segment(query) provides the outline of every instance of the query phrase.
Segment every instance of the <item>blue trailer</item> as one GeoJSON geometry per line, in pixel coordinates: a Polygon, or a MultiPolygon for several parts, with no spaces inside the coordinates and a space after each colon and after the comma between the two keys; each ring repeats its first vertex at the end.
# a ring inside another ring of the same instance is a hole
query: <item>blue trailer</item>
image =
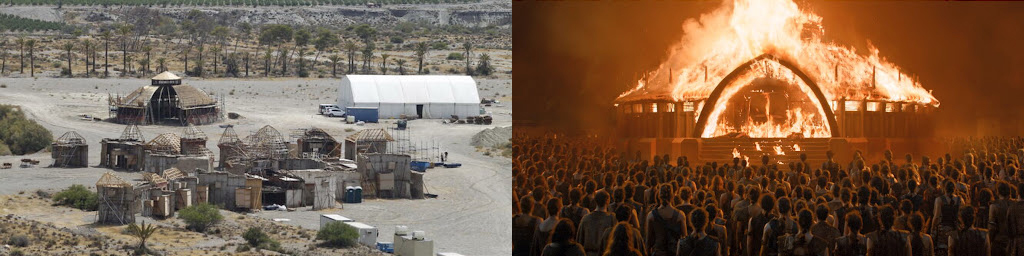
{"type": "Polygon", "coordinates": [[[345,112],[349,115],[353,116],[356,122],[361,121],[371,123],[377,123],[379,118],[378,108],[370,107],[347,107],[345,112]]]}

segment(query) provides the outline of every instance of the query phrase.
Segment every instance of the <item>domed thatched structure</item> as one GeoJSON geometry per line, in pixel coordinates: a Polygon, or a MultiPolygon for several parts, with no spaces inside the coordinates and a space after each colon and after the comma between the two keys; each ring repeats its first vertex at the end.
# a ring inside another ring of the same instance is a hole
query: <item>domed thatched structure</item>
{"type": "Polygon", "coordinates": [[[201,90],[181,83],[181,78],[170,72],[164,72],[152,78],[152,83],[136,90],[124,97],[119,96],[110,98],[110,110],[115,122],[125,124],[172,124],[181,125],[194,124],[198,125],[212,123],[220,120],[220,111],[217,100],[201,90]]]}

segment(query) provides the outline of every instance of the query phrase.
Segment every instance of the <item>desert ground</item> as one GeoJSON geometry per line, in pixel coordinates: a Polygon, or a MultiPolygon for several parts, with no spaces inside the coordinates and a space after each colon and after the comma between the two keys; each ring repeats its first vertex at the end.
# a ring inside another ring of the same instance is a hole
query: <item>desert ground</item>
{"type": "MultiPolygon", "coordinates": [[[[242,215],[232,213],[226,216],[225,229],[250,218],[266,222],[276,217],[290,220],[275,223],[302,228],[289,233],[298,236],[313,234],[319,226],[319,214],[335,213],[379,228],[379,241],[390,242],[395,225],[407,225],[413,230],[422,230],[434,241],[437,252],[455,252],[467,255],[507,255],[511,253],[511,159],[485,153],[486,150],[471,145],[472,136],[485,129],[512,126],[512,79],[478,79],[480,97],[497,99],[502,102],[484,109],[495,117],[493,125],[465,125],[443,124],[440,120],[422,119],[409,122],[412,141],[435,142],[448,153],[450,161],[462,163],[462,167],[453,169],[437,168],[428,170],[425,179],[426,192],[439,195],[436,199],[414,200],[368,200],[361,204],[339,204],[337,209],[318,211],[302,208],[292,212],[268,211],[242,215]]],[[[272,125],[286,137],[295,129],[317,127],[340,139],[361,129],[395,126],[391,120],[365,125],[346,124],[340,119],[316,115],[317,104],[336,102],[340,79],[207,79],[185,78],[183,82],[197,87],[225,101],[225,111],[237,113],[242,117],[199,127],[209,137],[208,148],[218,155],[217,141],[223,131],[218,125],[231,124],[240,136],[245,136],[266,125],[272,125]]],[[[69,131],[76,131],[86,139],[90,147],[90,166],[99,164],[99,141],[104,138],[118,138],[125,126],[104,121],[94,121],[81,116],[108,118],[108,95],[125,95],[150,82],[146,79],[35,78],[0,78],[0,104],[18,105],[31,118],[51,131],[55,138],[69,131]]],[[[51,193],[77,183],[91,187],[107,169],[96,167],[68,169],[47,167],[52,161],[47,151],[24,156],[1,156],[0,161],[13,163],[16,167],[0,171],[0,220],[10,213],[23,220],[59,230],[72,229],[87,233],[119,237],[111,242],[132,242],[118,230],[94,226],[95,212],[83,212],[70,208],[49,206],[46,199],[38,199],[38,191],[51,193]],[[27,168],[17,167],[22,157],[41,161],[38,166],[27,168]]],[[[234,251],[231,245],[240,241],[241,237],[223,235],[197,244],[183,243],[207,251],[234,251]]],[[[140,126],[144,138],[151,139],[162,133],[181,133],[182,126],[140,126]]],[[[202,252],[171,249],[173,242],[155,240],[170,254],[193,254],[202,252]]],[[[134,182],[141,182],[141,173],[117,172],[118,176],[134,182]]],[[[174,228],[181,220],[169,219],[156,222],[169,227],[168,232],[181,232],[174,228]]],[[[309,252],[315,254],[331,252],[309,252]]]]}

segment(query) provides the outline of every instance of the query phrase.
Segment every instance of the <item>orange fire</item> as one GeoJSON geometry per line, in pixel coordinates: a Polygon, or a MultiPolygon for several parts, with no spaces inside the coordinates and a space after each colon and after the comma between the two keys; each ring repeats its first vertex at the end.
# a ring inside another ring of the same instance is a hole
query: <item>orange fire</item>
{"type": "MultiPolygon", "coordinates": [[[[723,2],[721,7],[696,19],[687,20],[683,25],[684,35],[678,44],[669,49],[669,58],[637,82],[636,87],[620,95],[619,101],[646,100],[665,100],[698,102],[698,106],[709,103],[704,102],[726,77],[744,63],[764,54],[769,54],[793,64],[817,85],[827,100],[872,100],[915,103],[938,106],[939,102],[915,79],[901,72],[898,67],[879,56],[879,50],[869,45],[866,55],[858,54],[856,49],[836,44],[822,39],[825,31],[821,24],[822,17],[802,9],[793,0],[734,0],[723,2]]],[[[750,137],[785,137],[796,134],[805,137],[828,137],[832,134],[825,120],[825,107],[811,91],[811,87],[776,59],[768,58],[755,62],[749,71],[738,76],[726,84],[717,102],[710,103],[715,108],[707,118],[707,126],[701,137],[713,137],[740,132],[750,137]],[[737,129],[719,118],[727,107],[726,101],[756,79],[765,77],[779,80],[798,87],[817,109],[792,109],[786,113],[786,121],[770,120],[757,124],[748,121],[737,129]]]]}
{"type": "Polygon", "coordinates": [[[781,145],[777,145],[773,147],[774,150],[776,155],[785,155],[785,152],[783,150],[781,145]]]}
{"type": "Polygon", "coordinates": [[[799,145],[798,144],[794,144],[793,147],[794,151],[801,151],[801,149],[799,145]]]}
{"type": "Polygon", "coordinates": [[[741,157],[741,153],[739,152],[737,148],[734,148],[732,152],[733,158],[737,158],[741,157]]]}
{"type": "Polygon", "coordinates": [[[755,149],[758,151],[762,151],[761,145],[757,142],[755,142],[755,149]]]}

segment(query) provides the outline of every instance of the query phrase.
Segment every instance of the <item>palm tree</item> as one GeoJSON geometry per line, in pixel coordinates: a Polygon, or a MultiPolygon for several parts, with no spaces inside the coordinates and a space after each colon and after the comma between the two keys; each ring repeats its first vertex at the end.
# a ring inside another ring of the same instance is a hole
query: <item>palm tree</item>
{"type": "Polygon", "coordinates": [[[401,75],[405,75],[404,69],[404,65],[406,62],[406,60],[400,58],[395,60],[396,64],[398,67],[398,71],[400,74],[401,75]]]}
{"type": "Polygon", "coordinates": [[[143,73],[144,75],[148,73],[150,69],[150,65],[149,64],[151,59],[151,55],[152,47],[148,44],[143,46],[143,50],[146,54],[146,57],[144,61],[144,67],[143,73]]]}
{"type": "Polygon", "coordinates": [[[90,55],[94,49],[92,49],[93,45],[92,40],[86,39],[82,40],[82,44],[84,48],[86,69],[87,69],[86,73],[87,77],[90,77],[95,65],[95,63],[94,62],[90,62],[90,55]],[[92,63],[92,68],[90,68],[90,63],[92,63]]]}
{"type": "Polygon", "coordinates": [[[428,46],[426,42],[421,42],[417,44],[416,49],[416,54],[419,64],[418,71],[419,75],[423,73],[423,67],[424,59],[427,54],[428,50],[428,46]]]}
{"type": "Polygon", "coordinates": [[[127,228],[128,233],[135,237],[139,239],[139,245],[136,251],[137,254],[147,254],[146,242],[156,231],[157,227],[151,224],[147,225],[143,220],[142,225],[138,225],[132,222],[127,228]]]}
{"type": "Polygon", "coordinates": [[[337,63],[339,60],[340,62],[340,58],[339,56],[335,54],[328,57],[328,58],[332,64],[332,77],[336,77],[337,63]]]}
{"type": "Polygon", "coordinates": [[[112,33],[108,30],[101,33],[101,37],[103,38],[104,42],[104,77],[108,77],[109,75],[108,55],[109,47],[109,41],[110,43],[112,37],[112,33]]]}
{"type": "Polygon", "coordinates": [[[373,53],[375,49],[373,42],[367,42],[365,45],[364,49],[362,50],[363,60],[363,72],[366,73],[371,73],[370,66],[371,61],[373,58],[373,53]]]}
{"type": "MultiPolygon", "coordinates": [[[[127,53],[128,47],[128,41],[133,29],[133,25],[125,24],[118,28],[118,33],[120,36],[121,43],[123,55],[123,68],[127,70],[128,66],[129,58],[127,53]]],[[[127,74],[123,71],[121,74],[123,76],[127,74]]]]}
{"type": "Polygon", "coordinates": [[[465,51],[465,71],[466,75],[471,75],[471,69],[470,65],[471,51],[473,47],[473,46],[470,42],[466,42],[462,45],[465,51]]]}
{"type": "Polygon", "coordinates": [[[355,67],[355,61],[354,63],[356,51],[358,50],[358,47],[355,42],[349,41],[345,44],[344,48],[348,54],[348,58],[349,64],[348,73],[354,73],[355,67]]]}
{"type": "Polygon", "coordinates": [[[30,66],[30,76],[34,77],[34,48],[36,41],[37,40],[32,39],[28,39],[25,44],[28,48],[29,52],[30,66]]]}
{"type": "Polygon", "coordinates": [[[381,70],[383,75],[386,75],[387,71],[387,64],[388,58],[391,56],[388,54],[381,54],[382,61],[381,64],[381,70]]]}
{"type": "Polygon", "coordinates": [[[162,57],[161,57],[157,59],[158,67],[159,68],[157,72],[162,72],[166,71],[166,67],[165,66],[166,62],[166,58],[162,57]]]}
{"type": "Polygon", "coordinates": [[[214,58],[212,61],[214,66],[213,67],[213,74],[216,76],[218,68],[219,53],[221,48],[217,46],[213,46],[209,49],[212,54],[213,52],[214,58]]]}
{"type": "Polygon", "coordinates": [[[21,74],[23,74],[24,68],[24,51],[25,45],[27,41],[24,37],[20,37],[15,40],[16,42],[19,46],[19,66],[20,64],[19,70],[21,74]]]}
{"type": "Polygon", "coordinates": [[[67,52],[68,71],[67,73],[69,77],[73,77],[72,66],[72,51],[74,48],[74,40],[70,40],[64,44],[62,48],[67,52]]]}

